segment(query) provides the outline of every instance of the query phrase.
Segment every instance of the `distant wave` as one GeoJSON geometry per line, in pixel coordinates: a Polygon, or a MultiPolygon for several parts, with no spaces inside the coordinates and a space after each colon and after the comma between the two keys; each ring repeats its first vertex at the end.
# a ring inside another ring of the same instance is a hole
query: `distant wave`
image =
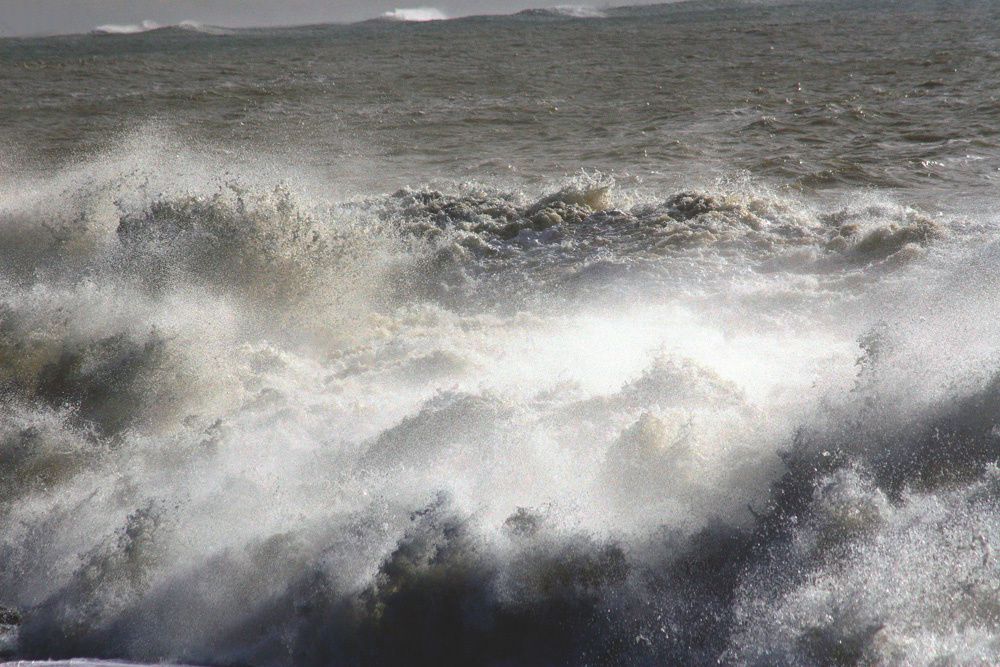
{"type": "Polygon", "coordinates": [[[580,5],[562,5],[552,8],[552,11],[562,15],[577,18],[603,18],[606,16],[603,11],[593,7],[580,5]]]}
{"type": "Polygon", "coordinates": [[[383,13],[382,18],[395,21],[414,22],[422,22],[440,20],[446,20],[448,17],[441,11],[435,8],[423,7],[415,8],[399,8],[383,13]]]}
{"type": "Polygon", "coordinates": [[[550,8],[532,9],[523,10],[517,14],[521,16],[572,18],[606,18],[606,14],[602,11],[594,7],[582,5],[559,5],[550,8]]]}
{"type": "Polygon", "coordinates": [[[211,26],[188,20],[172,25],[165,25],[149,20],[145,20],[137,24],[106,24],[97,26],[92,30],[92,34],[111,35],[123,35],[144,33],[152,31],[173,29],[208,34],[229,34],[231,30],[216,26],[211,26]]]}
{"type": "Polygon", "coordinates": [[[164,26],[152,21],[147,20],[137,24],[106,24],[95,27],[92,32],[98,34],[134,34],[158,29],[164,26]]]}

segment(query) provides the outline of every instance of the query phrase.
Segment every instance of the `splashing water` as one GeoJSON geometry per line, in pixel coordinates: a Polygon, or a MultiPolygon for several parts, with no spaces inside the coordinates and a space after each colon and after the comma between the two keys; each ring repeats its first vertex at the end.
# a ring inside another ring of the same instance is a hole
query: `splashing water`
{"type": "Polygon", "coordinates": [[[435,8],[423,7],[415,8],[398,8],[384,13],[383,18],[408,22],[421,22],[441,20],[447,19],[447,16],[441,11],[435,8]]]}

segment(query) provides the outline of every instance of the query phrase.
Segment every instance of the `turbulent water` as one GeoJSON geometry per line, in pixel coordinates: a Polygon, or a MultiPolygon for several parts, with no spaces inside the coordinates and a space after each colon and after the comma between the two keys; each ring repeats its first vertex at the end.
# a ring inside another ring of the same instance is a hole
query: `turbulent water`
{"type": "Polygon", "coordinates": [[[833,664],[1000,664],[1000,216],[1000,8],[987,2],[699,3],[600,11],[578,6],[499,17],[238,31],[199,26],[102,26],[96,34],[0,41],[0,654],[17,659],[78,657],[214,665],[484,664],[492,665],[833,664]]]}

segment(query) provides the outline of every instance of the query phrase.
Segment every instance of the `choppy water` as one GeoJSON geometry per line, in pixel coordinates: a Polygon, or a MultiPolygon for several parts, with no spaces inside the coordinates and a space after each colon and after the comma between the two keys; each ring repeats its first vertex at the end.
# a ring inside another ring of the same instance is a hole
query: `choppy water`
{"type": "Polygon", "coordinates": [[[17,658],[95,658],[229,665],[449,664],[984,664],[1000,662],[1000,319],[1000,254],[996,186],[1000,165],[1000,11],[990,3],[929,2],[875,4],[693,4],[601,12],[579,9],[415,24],[395,22],[240,32],[189,25],[124,34],[0,40],[0,607],[0,651],[17,658]]]}

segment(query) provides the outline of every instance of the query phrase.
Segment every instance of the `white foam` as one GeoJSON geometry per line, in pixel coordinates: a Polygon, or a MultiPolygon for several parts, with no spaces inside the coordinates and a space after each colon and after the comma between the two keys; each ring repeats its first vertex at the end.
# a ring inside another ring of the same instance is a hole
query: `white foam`
{"type": "Polygon", "coordinates": [[[386,19],[407,22],[422,22],[444,20],[448,18],[446,14],[436,8],[424,7],[418,7],[414,8],[399,8],[386,12],[382,16],[386,19]]]}
{"type": "MultiPolygon", "coordinates": [[[[45,177],[10,179],[0,189],[0,257],[7,283],[1,285],[0,369],[27,394],[0,413],[0,439],[26,451],[4,471],[19,484],[3,536],[11,566],[0,572],[0,587],[16,607],[30,611],[46,599],[57,612],[83,599],[96,627],[120,627],[123,638],[154,637],[161,655],[198,656],[191,647],[218,647],[216,617],[238,626],[260,609],[246,610],[246,599],[269,601],[296,589],[302,569],[329,567],[330,595],[357,597],[442,493],[473,534],[518,605],[538,586],[519,574],[548,568],[531,543],[509,542],[504,527],[519,508],[540,508],[551,545],[573,530],[638,545],[661,527],[694,532],[720,516],[749,523],[748,504],[760,509],[802,413],[855,385],[858,334],[877,304],[889,318],[893,302],[868,293],[883,275],[910,289],[898,310],[933,311],[914,302],[933,280],[841,262],[818,270],[752,272],[758,257],[813,243],[822,226],[792,199],[780,205],[728,196],[679,198],[653,226],[626,219],[608,185],[563,188],[538,204],[567,220],[581,210],[609,209],[589,221],[554,223],[564,241],[526,244],[533,230],[500,243],[468,222],[477,199],[430,201],[426,191],[340,204],[276,186],[264,169],[220,183],[221,165],[147,129],[112,154],[45,177]],[[670,246],[658,265],[687,264],[706,271],[670,274],[654,291],[628,291],[609,309],[599,290],[624,279],[612,262],[625,250],[637,271],[650,263],[634,261],[656,231],[709,232],[713,241],[670,246]],[[535,290],[551,289],[555,275],[566,298],[509,312],[482,305],[481,294],[496,273],[512,273],[535,290]],[[414,238],[397,232],[453,210],[466,212],[414,238]],[[80,416],[117,435],[115,447],[99,447],[80,416]],[[708,273],[725,285],[721,295],[705,297],[708,273]],[[60,403],[65,392],[81,398],[78,412],[60,403]],[[852,280],[840,298],[836,269],[852,280]],[[452,290],[436,301],[433,290],[448,280],[452,290]],[[833,296],[842,322],[830,324],[833,296]],[[203,595],[209,576],[219,595],[203,595]],[[489,239],[497,251],[475,254],[489,239]],[[523,253],[536,263],[523,275],[523,253]]],[[[960,307],[954,293],[927,302],[953,304],[917,347],[933,352],[918,365],[926,370],[945,341],[998,340],[983,294],[996,294],[992,280],[960,307]],[[949,321],[963,323],[965,336],[944,330],[949,321]]],[[[839,509],[869,492],[849,479],[817,502],[816,518],[851,536],[852,515],[839,509]]],[[[853,592],[884,554],[878,542],[852,562],[853,592]]],[[[806,622],[825,609],[790,596],[779,611],[806,622]]],[[[61,620],[25,612],[26,632],[57,632],[61,620]]],[[[235,662],[247,640],[233,631],[233,645],[219,647],[217,662],[235,662]]],[[[887,525],[908,525],[872,491],[872,504],[887,525]]],[[[863,220],[909,220],[895,209],[874,207],[863,220]]],[[[748,627],[745,636],[783,642],[782,629],[748,627]]],[[[906,404],[926,391],[887,392],[884,373],[876,389],[906,404]]],[[[59,667],[108,667],[92,662],[56,663],[59,667]]],[[[565,548],[591,550],[590,542],[568,540],[565,548]]],[[[901,537],[920,543],[925,533],[899,531],[901,537]]],[[[272,625],[278,638],[287,619],[277,617],[272,625]]],[[[940,363],[954,367],[958,349],[940,363]]]]}
{"type": "Polygon", "coordinates": [[[159,29],[162,27],[159,23],[149,20],[145,20],[138,24],[106,24],[95,27],[92,32],[99,34],[135,34],[159,29]]]}
{"type": "Polygon", "coordinates": [[[595,7],[584,5],[560,5],[550,8],[554,13],[565,16],[576,18],[606,18],[605,13],[595,7]]]}
{"type": "Polygon", "coordinates": [[[229,30],[215,26],[210,26],[191,20],[185,20],[175,24],[161,24],[151,20],[145,20],[138,24],[106,24],[95,27],[92,31],[93,34],[110,35],[121,35],[138,34],[167,28],[171,28],[207,34],[229,34],[229,30]]]}

